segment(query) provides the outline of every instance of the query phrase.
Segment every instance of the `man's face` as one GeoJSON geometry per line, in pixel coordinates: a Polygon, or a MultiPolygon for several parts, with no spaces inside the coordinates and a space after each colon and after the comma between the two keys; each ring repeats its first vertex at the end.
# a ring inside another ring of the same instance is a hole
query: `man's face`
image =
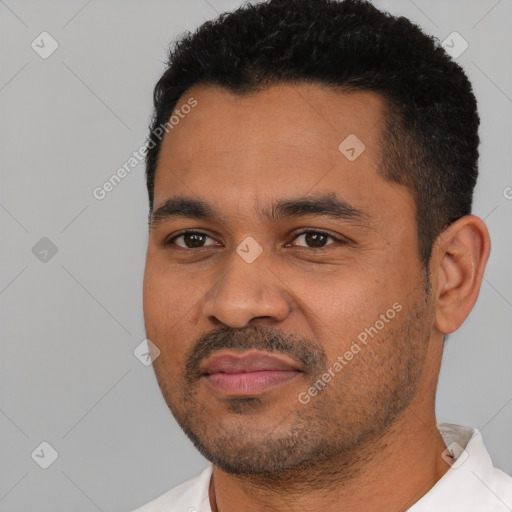
{"type": "Polygon", "coordinates": [[[153,364],[160,388],[171,411],[201,452],[220,468],[233,473],[266,473],[304,467],[315,461],[347,453],[382,434],[411,402],[425,377],[423,370],[433,326],[433,309],[425,293],[423,268],[419,260],[414,200],[407,188],[385,181],[377,172],[382,149],[379,140],[384,117],[383,101],[373,93],[339,93],[318,85],[278,85],[254,95],[241,97],[213,87],[195,86],[179,101],[178,111],[192,96],[198,103],[164,138],[157,167],[154,194],[155,223],[151,226],[144,283],[144,312],[147,337],[162,351],[153,364]],[[203,212],[185,202],[171,204],[170,198],[207,203],[203,212]],[[272,354],[277,360],[254,357],[272,354]]]}

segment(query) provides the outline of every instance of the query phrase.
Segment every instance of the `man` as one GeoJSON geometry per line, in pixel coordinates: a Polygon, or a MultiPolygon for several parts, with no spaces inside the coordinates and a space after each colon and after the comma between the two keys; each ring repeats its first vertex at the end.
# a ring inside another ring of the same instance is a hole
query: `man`
{"type": "Polygon", "coordinates": [[[183,37],[171,51],[169,66],[155,88],[155,113],[148,142],[147,179],[150,203],[150,232],[144,282],[144,313],[147,336],[160,352],[153,365],[161,391],[177,422],[211,464],[202,474],[141,507],[138,512],[175,511],[252,512],[269,511],[512,511],[512,478],[492,466],[477,429],[437,422],[434,408],[444,337],[460,327],[476,302],[491,245],[484,221],[470,213],[477,173],[479,117],[469,79],[436,43],[406,19],[392,17],[364,1],[277,0],[243,7],[183,37]]]}

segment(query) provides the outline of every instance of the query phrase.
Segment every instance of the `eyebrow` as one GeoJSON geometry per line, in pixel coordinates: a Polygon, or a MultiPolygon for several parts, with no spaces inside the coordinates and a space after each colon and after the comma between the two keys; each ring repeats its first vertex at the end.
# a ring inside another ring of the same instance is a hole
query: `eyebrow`
{"type": "MultiPolygon", "coordinates": [[[[276,202],[269,208],[263,209],[257,212],[261,219],[274,223],[286,218],[294,218],[313,215],[323,216],[337,220],[360,221],[367,220],[369,216],[361,210],[356,208],[333,193],[321,195],[308,196],[290,199],[283,199],[276,202]]],[[[153,227],[170,218],[191,218],[201,220],[221,221],[221,215],[215,207],[206,201],[180,196],[175,196],[168,199],[151,214],[149,224],[153,227]]]]}

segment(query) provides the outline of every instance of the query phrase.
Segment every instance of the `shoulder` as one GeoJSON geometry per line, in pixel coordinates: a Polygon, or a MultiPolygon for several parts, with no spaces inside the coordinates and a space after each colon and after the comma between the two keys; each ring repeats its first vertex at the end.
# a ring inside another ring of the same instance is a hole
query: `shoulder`
{"type": "Polygon", "coordinates": [[[212,472],[212,466],[210,463],[200,474],[182,483],[142,506],[131,512],[210,512],[208,493],[210,479],[212,472]]]}
{"type": "Polygon", "coordinates": [[[443,437],[447,450],[454,459],[450,468],[432,488],[413,506],[407,511],[414,512],[429,512],[433,510],[437,512],[510,512],[512,508],[512,477],[493,466],[491,459],[484,445],[481,433],[477,429],[448,423],[438,423],[438,428],[443,437]]]}

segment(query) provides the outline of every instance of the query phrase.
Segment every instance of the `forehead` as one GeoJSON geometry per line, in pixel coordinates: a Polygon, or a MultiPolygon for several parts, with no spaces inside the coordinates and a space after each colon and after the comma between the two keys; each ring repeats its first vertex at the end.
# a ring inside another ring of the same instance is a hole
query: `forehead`
{"type": "Polygon", "coordinates": [[[173,117],[178,123],[165,135],[161,150],[161,155],[172,152],[174,157],[186,159],[214,156],[216,161],[233,158],[238,154],[254,155],[266,151],[273,151],[287,160],[297,154],[297,159],[312,154],[322,153],[326,156],[337,156],[338,144],[348,136],[354,135],[364,142],[372,154],[377,148],[375,144],[384,117],[385,105],[381,96],[370,92],[342,92],[322,85],[301,83],[276,85],[264,90],[246,95],[234,94],[223,88],[202,85],[196,86],[186,92],[177,104],[175,112],[179,113],[192,97],[197,103],[197,107],[186,109],[187,114],[173,117]]]}
{"type": "Polygon", "coordinates": [[[339,192],[355,204],[367,202],[391,185],[377,173],[382,152],[380,137],[386,114],[386,104],[379,94],[368,92],[346,92],[321,85],[300,83],[277,85],[250,95],[236,95],[222,88],[202,85],[193,87],[185,93],[176,106],[179,121],[165,134],[160,151],[155,179],[154,202],[156,206],[171,195],[182,194],[209,197],[216,200],[244,198],[253,202],[259,198],[277,196],[302,196],[310,192],[339,192]],[[196,103],[193,109],[182,108],[192,98],[196,103]]]}

